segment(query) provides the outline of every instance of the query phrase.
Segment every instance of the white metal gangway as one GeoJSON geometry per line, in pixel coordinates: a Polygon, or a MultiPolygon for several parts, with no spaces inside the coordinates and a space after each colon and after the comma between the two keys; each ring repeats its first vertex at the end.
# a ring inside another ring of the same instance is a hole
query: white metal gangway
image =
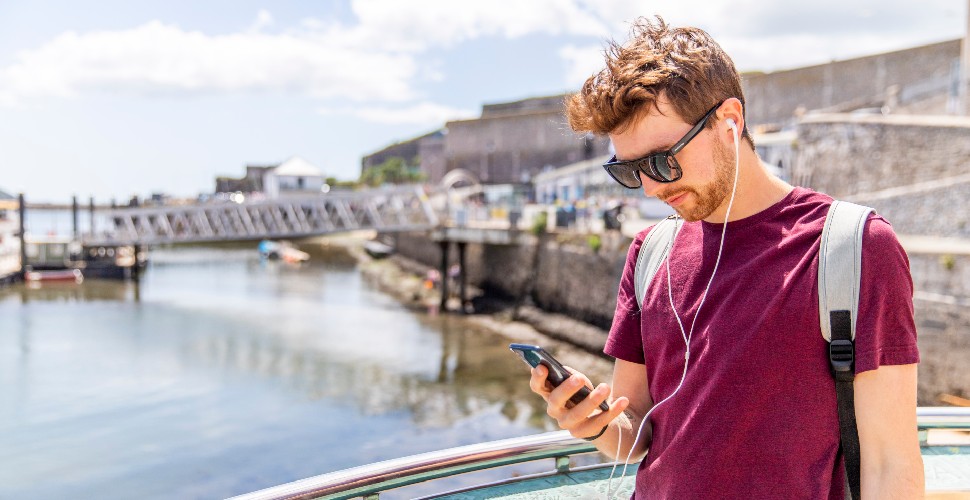
{"type": "Polygon", "coordinates": [[[429,229],[438,226],[438,217],[422,187],[410,186],[393,189],[379,189],[342,193],[335,193],[238,203],[232,202],[133,208],[117,208],[102,212],[101,220],[107,220],[107,227],[84,237],[84,244],[131,244],[150,245],[180,243],[296,238],[359,230],[398,231],[429,229]]]}

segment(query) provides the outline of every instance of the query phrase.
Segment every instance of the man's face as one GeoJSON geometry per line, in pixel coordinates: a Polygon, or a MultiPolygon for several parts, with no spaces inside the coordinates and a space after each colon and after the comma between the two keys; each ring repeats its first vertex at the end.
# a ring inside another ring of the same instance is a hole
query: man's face
{"type": "MultiPolygon", "coordinates": [[[[684,174],[679,180],[669,183],[659,183],[640,173],[645,195],[656,197],[670,206],[687,221],[708,220],[712,222],[723,222],[723,215],[732,186],[734,164],[732,152],[710,129],[705,128],[682,150],[675,157],[684,174]]],[[[650,113],[621,133],[610,134],[618,160],[629,160],[669,149],[690,130],[694,124],[683,121],[661,96],[650,113]]]]}

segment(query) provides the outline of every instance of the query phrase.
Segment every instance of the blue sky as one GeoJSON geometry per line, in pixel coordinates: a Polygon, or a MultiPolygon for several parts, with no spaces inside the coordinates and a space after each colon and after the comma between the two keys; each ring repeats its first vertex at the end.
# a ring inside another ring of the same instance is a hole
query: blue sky
{"type": "Polygon", "coordinates": [[[638,15],[662,14],[670,23],[701,26],[718,39],[742,71],[786,69],[961,37],[967,24],[966,3],[953,0],[769,2],[756,0],[631,2],[627,0],[404,0],[262,1],[240,0],[92,1],[0,0],[0,189],[40,201],[68,201],[71,195],[105,201],[162,192],[185,197],[213,190],[215,175],[241,176],[246,163],[270,164],[298,154],[331,175],[345,180],[358,177],[361,155],[440,127],[445,120],[475,116],[482,104],[571,91],[599,67],[605,38],[624,38],[629,21],[638,15]]]}

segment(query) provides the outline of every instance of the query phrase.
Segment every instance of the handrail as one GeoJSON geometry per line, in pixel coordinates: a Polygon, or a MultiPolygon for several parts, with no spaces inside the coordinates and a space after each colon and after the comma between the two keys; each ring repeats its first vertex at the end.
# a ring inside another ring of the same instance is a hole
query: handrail
{"type": "MultiPolygon", "coordinates": [[[[596,451],[592,444],[572,437],[565,430],[470,445],[394,459],[320,475],[234,497],[230,500],[287,500],[321,498],[343,499],[360,497],[399,487],[448,476],[511,464],[596,451]]],[[[919,407],[917,411],[917,427],[922,430],[933,429],[970,429],[970,408],[946,407],[919,407]]]]}
{"type": "Polygon", "coordinates": [[[320,475],[234,497],[231,500],[285,500],[327,497],[337,499],[352,498],[451,475],[457,472],[468,472],[517,463],[595,451],[595,447],[589,443],[572,437],[565,430],[475,444],[394,459],[320,475]]]}

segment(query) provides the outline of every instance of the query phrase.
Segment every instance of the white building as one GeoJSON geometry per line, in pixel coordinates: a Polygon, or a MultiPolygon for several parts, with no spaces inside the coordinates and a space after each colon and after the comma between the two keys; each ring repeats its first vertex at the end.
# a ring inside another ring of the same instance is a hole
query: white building
{"type": "Polygon", "coordinates": [[[263,181],[263,190],[267,197],[271,199],[295,195],[320,194],[325,188],[325,177],[323,171],[300,157],[294,156],[265,174],[263,181]]]}
{"type": "Polygon", "coordinates": [[[602,165],[609,160],[609,156],[602,156],[540,173],[534,177],[536,202],[540,204],[564,204],[568,205],[581,200],[603,209],[611,207],[621,202],[628,207],[634,207],[640,216],[650,218],[662,218],[674,212],[669,207],[655,198],[645,198],[641,189],[627,189],[615,182],[604,169],[602,165]]]}
{"type": "Polygon", "coordinates": [[[20,259],[19,218],[17,201],[14,197],[0,190],[0,280],[12,274],[20,271],[21,264],[20,259]]]}

